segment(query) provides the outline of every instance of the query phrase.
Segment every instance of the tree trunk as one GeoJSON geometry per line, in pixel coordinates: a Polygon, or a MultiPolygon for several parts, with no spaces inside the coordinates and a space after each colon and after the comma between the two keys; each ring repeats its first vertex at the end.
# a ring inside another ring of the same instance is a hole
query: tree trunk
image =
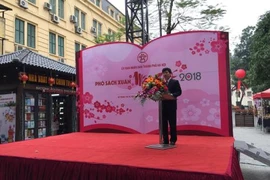
{"type": "Polygon", "coordinates": [[[242,108],[242,101],[245,94],[245,88],[241,88],[241,97],[239,103],[241,106],[242,108]]]}
{"type": "Polygon", "coordinates": [[[160,38],[162,35],[162,10],[163,0],[157,0],[159,15],[159,24],[160,38]]]}
{"type": "Polygon", "coordinates": [[[167,31],[166,29],[167,34],[171,34],[171,33],[174,28],[172,27],[175,25],[172,25],[172,14],[174,2],[174,0],[171,0],[169,8],[169,11],[167,16],[168,18],[167,31]]]}
{"type": "Polygon", "coordinates": [[[240,101],[241,106],[242,105],[242,101],[244,96],[243,92],[241,96],[239,103],[240,101]]]}

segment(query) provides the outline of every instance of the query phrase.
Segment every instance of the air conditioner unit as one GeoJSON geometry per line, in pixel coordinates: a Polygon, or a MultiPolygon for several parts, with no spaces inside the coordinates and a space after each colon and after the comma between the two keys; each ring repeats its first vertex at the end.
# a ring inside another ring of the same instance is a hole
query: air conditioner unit
{"type": "Polygon", "coordinates": [[[70,18],[70,22],[75,23],[77,23],[78,20],[76,16],[75,15],[71,15],[70,18]]]}
{"type": "Polygon", "coordinates": [[[65,63],[65,59],[63,58],[59,58],[58,61],[62,63],[65,63]]]}
{"type": "Polygon", "coordinates": [[[25,9],[28,9],[28,2],[25,0],[19,0],[19,6],[25,9]]]}
{"type": "Polygon", "coordinates": [[[48,10],[49,11],[53,10],[52,9],[52,5],[50,3],[46,2],[44,2],[44,9],[48,10]]]}
{"type": "Polygon", "coordinates": [[[59,17],[55,14],[53,14],[52,17],[52,21],[58,24],[59,22],[59,17]]]}
{"type": "Polygon", "coordinates": [[[95,27],[91,27],[91,31],[92,33],[96,33],[96,28],[95,27]]]}
{"type": "Polygon", "coordinates": [[[25,49],[24,46],[19,45],[15,44],[14,47],[14,51],[17,51],[25,49]]]}
{"type": "Polygon", "coordinates": [[[81,34],[82,32],[82,28],[78,26],[76,26],[75,29],[76,33],[81,34]]]}

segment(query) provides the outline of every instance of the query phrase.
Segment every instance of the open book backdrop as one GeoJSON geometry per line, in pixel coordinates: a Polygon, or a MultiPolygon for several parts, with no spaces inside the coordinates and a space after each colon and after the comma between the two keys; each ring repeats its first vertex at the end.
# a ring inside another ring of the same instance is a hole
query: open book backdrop
{"type": "Polygon", "coordinates": [[[223,32],[209,31],[200,31],[194,32],[190,32],[178,33],[162,37],[151,42],[145,46],[141,47],[128,43],[112,43],[100,45],[81,51],[77,61],[79,85],[78,89],[79,97],[77,104],[79,110],[80,120],[80,131],[87,131],[100,128],[115,129],[129,132],[150,133],[158,129],[158,103],[153,101],[146,101],[143,107],[138,100],[134,100],[134,96],[142,89],[141,85],[144,79],[149,75],[153,75],[161,72],[162,68],[167,67],[172,69],[174,78],[179,81],[183,91],[181,96],[178,99],[177,120],[178,130],[197,130],[210,132],[226,136],[230,135],[230,105],[228,73],[228,34],[223,32]]]}

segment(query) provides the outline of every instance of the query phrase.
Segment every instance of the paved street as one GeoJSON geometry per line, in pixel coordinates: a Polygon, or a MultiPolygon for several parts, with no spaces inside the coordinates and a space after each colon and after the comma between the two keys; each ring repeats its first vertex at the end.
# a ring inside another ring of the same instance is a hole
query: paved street
{"type": "MultiPolygon", "coordinates": [[[[234,136],[235,140],[241,140],[246,142],[269,153],[270,153],[270,133],[265,133],[260,130],[259,127],[255,127],[251,128],[247,127],[234,127],[234,136]]],[[[243,154],[241,154],[240,159],[240,163],[241,167],[244,177],[245,180],[270,180],[270,167],[255,160],[243,154]]]]}

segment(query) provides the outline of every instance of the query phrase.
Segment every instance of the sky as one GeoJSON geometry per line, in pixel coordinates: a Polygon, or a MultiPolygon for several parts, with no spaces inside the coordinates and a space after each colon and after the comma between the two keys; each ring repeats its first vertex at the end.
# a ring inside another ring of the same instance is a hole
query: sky
{"type": "MultiPolygon", "coordinates": [[[[226,26],[230,28],[229,32],[230,34],[230,44],[232,50],[239,41],[239,37],[241,34],[242,30],[248,26],[255,26],[258,20],[259,16],[263,14],[267,11],[270,10],[270,4],[266,2],[270,0],[261,0],[251,1],[245,0],[227,0],[223,1],[219,0],[207,0],[208,4],[214,5],[218,3],[222,4],[223,9],[227,10],[227,12],[223,19],[222,18],[219,22],[218,20],[218,24],[222,26],[226,26]]],[[[124,13],[125,11],[125,0],[109,0],[112,4],[122,12],[124,13]]]]}

